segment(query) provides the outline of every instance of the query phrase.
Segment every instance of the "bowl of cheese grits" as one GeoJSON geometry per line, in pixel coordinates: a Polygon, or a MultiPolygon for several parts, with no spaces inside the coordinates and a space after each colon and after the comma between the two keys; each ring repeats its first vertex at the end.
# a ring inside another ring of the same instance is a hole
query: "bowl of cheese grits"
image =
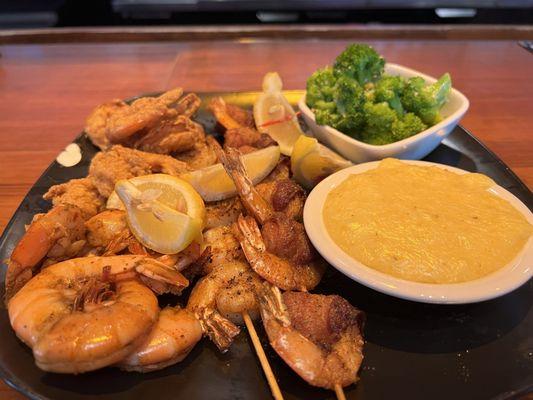
{"type": "Polygon", "coordinates": [[[308,197],[304,211],[305,228],[314,246],[329,263],[349,277],[378,291],[401,298],[422,302],[456,304],[483,301],[506,294],[529,280],[533,274],[533,214],[521,201],[486,176],[444,165],[421,161],[400,161],[393,158],[361,164],[337,172],[318,184],[308,197]]]}

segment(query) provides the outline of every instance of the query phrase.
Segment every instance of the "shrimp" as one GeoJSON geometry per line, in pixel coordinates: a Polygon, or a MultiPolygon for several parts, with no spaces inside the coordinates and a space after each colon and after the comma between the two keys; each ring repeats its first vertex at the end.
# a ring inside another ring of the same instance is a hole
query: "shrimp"
{"type": "Polygon", "coordinates": [[[206,140],[205,133],[202,137],[198,138],[194,141],[193,146],[190,150],[178,153],[174,155],[175,158],[185,163],[192,170],[203,168],[215,164],[217,161],[217,157],[215,152],[210,142],[206,140]]]}
{"type": "Polygon", "coordinates": [[[108,102],[104,103],[96,107],[86,119],[85,131],[91,142],[102,150],[108,149],[111,145],[106,133],[107,126],[112,115],[128,107],[128,105],[122,101],[117,99],[115,99],[108,102]]]}
{"type": "Polygon", "coordinates": [[[285,290],[312,290],[320,281],[325,269],[325,264],[319,259],[306,234],[303,225],[299,222],[281,212],[277,212],[269,202],[264,199],[253,185],[246,173],[237,151],[229,148],[225,153],[219,148],[218,155],[224,167],[233,180],[242,203],[246,209],[255,219],[251,217],[239,217],[237,224],[240,234],[239,240],[246,258],[255,272],[268,281],[285,290]],[[256,220],[263,226],[260,232],[256,220]]]}
{"type": "Polygon", "coordinates": [[[238,197],[234,197],[229,199],[219,201],[206,204],[206,224],[205,229],[207,230],[218,227],[230,225],[236,221],[238,217],[244,210],[243,206],[238,197]]]}
{"type": "Polygon", "coordinates": [[[362,333],[364,314],[338,295],[321,295],[298,292],[286,292],[282,295],[277,287],[265,284],[259,296],[260,307],[263,323],[271,345],[281,358],[299,375],[311,385],[334,390],[335,386],[347,386],[358,381],[357,374],[363,359],[362,349],[364,344],[362,333]]]}
{"type": "Polygon", "coordinates": [[[106,120],[106,124],[105,129],[107,137],[111,143],[120,143],[122,142],[141,130],[153,127],[158,121],[166,117],[176,115],[176,111],[172,109],[172,105],[176,104],[183,94],[182,88],[177,88],[164,93],[158,97],[142,97],[136,100],[130,105],[123,106],[113,111],[106,120]]]}
{"type": "Polygon", "coordinates": [[[101,195],[106,198],[113,192],[115,184],[118,180],[127,179],[138,176],[160,172],[176,176],[188,170],[187,164],[167,155],[149,153],[124,147],[119,145],[115,145],[108,150],[96,154],[91,163],[89,170],[89,175],[101,195]]]}
{"type": "Polygon", "coordinates": [[[159,317],[155,325],[152,329],[149,335],[142,344],[118,364],[121,369],[129,371],[148,372],[158,370],[182,361],[190,352],[196,344],[202,337],[202,328],[198,319],[190,312],[185,309],[177,307],[167,307],[159,312],[159,317]]]}
{"type": "Polygon", "coordinates": [[[208,107],[213,113],[218,122],[226,129],[224,136],[224,146],[238,148],[246,152],[252,151],[258,148],[264,148],[277,143],[267,135],[259,132],[255,129],[252,116],[247,111],[235,106],[226,104],[223,98],[218,97],[211,100],[208,107]]]}
{"type": "MultiPolygon", "coordinates": [[[[284,290],[298,290],[305,291],[310,290],[317,286],[321,279],[325,269],[324,263],[315,259],[314,253],[304,232],[295,232],[289,224],[289,229],[272,229],[273,235],[270,245],[266,244],[255,220],[251,217],[244,217],[240,216],[237,223],[242,236],[240,243],[245,256],[255,272],[264,279],[284,290]]],[[[268,221],[264,229],[275,224],[286,225],[288,220],[275,218],[268,221]]],[[[300,225],[295,225],[299,227],[304,228],[300,225]]]]}
{"type": "Polygon", "coordinates": [[[74,179],[70,180],[65,183],[52,186],[42,197],[46,200],[50,200],[54,206],[62,204],[70,204],[79,207],[82,212],[85,219],[88,219],[100,212],[105,208],[105,199],[100,194],[90,178],[84,178],[80,179],[74,179]]]}
{"type": "Polygon", "coordinates": [[[188,301],[187,308],[197,316],[202,324],[203,330],[217,346],[223,352],[227,351],[233,339],[240,331],[236,324],[242,324],[242,313],[246,311],[253,317],[258,317],[258,305],[254,293],[261,283],[261,279],[245,263],[235,261],[220,265],[209,274],[200,279],[192,291],[188,301]]]}
{"type": "Polygon", "coordinates": [[[152,280],[159,280],[179,291],[189,284],[181,274],[150,258],[139,256],[116,256],[111,257],[86,257],[73,259],[49,266],[32,279],[9,300],[8,307],[10,322],[19,339],[32,348],[37,366],[46,371],[65,373],[80,373],[93,370],[116,363],[123,359],[142,343],[156,321],[159,310],[157,300],[152,291],[134,278],[141,274],[152,280]]]}
{"type": "Polygon", "coordinates": [[[127,248],[130,254],[147,254],[146,250],[135,238],[131,232],[127,224],[125,211],[121,210],[106,210],[89,219],[85,224],[87,229],[87,243],[95,250],[97,254],[101,254],[106,256],[118,254],[127,248]]]}
{"type": "Polygon", "coordinates": [[[221,226],[204,231],[204,239],[207,252],[206,256],[202,263],[203,274],[208,274],[220,265],[221,265],[235,261],[245,261],[244,254],[231,226],[221,226]]]}
{"type": "Polygon", "coordinates": [[[85,245],[85,227],[82,211],[76,206],[67,204],[54,206],[50,211],[43,215],[36,216],[24,235],[14,249],[8,262],[5,281],[6,293],[5,297],[7,301],[26,284],[37,270],[41,261],[47,257],[56,260],[61,260],[75,256],[85,245]]]}

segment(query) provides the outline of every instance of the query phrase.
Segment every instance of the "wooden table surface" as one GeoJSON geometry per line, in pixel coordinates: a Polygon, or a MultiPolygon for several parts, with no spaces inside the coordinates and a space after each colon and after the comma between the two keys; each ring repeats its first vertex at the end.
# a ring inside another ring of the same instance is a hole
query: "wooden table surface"
{"type": "MultiPolygon", "coordinates": [[[[147,92],[159,91],[178,86],[194,91],[259,90],[263,74],[269,71],[279,71],[287,89],[304,89],[306,77],[316,69],[329,63],[348,43],[344,40],[260,40],[242,39],[233,41],[97,44],[10,45],[0,46],[0,231],[2,231],[26,193],[43,171],[63,148],[83,129],[85,117],[95,105],[113,98],[124,98],[147,92]]],[[[533,187],[533,78],[533,55],[517,45],[516,41],[473,41],[375,40],[369,42],[390,62],[402,64],[435,76],[450,71],[454,86],[469,98],[471,105],[462,123],[510,166],[529,187],[533,187]]],[[[21,395],[0,382],[0,399],[21,399],[21,395]]]]}

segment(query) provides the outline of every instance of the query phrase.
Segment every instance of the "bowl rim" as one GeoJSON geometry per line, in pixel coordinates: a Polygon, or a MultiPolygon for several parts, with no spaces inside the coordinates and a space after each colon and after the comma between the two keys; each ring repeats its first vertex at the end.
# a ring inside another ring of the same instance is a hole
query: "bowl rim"
{"type": "MultiPolygon", "coordinates": [[[[399,147],[407,148],[408,146],[421,140],[448,126],[454,119],[459,119],[465,114],[469,107],[470,103],[467,97],[458,90],[452,87],[450,92],[460,100],[460,105],[455,111],[438,123],[410,137],[392,143],[381,145],[375,145],[366,143],[356,139],[328,125],[316,125],[326,130],[328,134],[339,137],[357,146],[371,150],[381,150],[379,151],[393,150],[399,147]]],[[[403,74],[410,74],[420,76],[427,82],[432,83],[438,80],[437,79],[413,69],[398,64],[390,63],[386,63],[385,68],[392,69],[400,73],[395,75],[405,76],[403,74]]],[[[302,113],[316,123],[315,115],[306,104],[306,91],[297,104],[302,113]]]]}
{"type": "MultiPolygon", "coordinates": [[[[360,164],[341,170],[325,179],[313,189],[308,197],[304,207],[304,223],[306,231],[312,243],[317,250],[332,266],[351,279],[380,292],[403,299],[426,303],[441,304],[462,304],[479,302],[502,296],[512,291],[528,281],[533,275],[533,236],[529,238],[524,247],[511,262],[486,276],[466,282],[449,284],[437,284],[423,283],[401,279],[374,269],[367,266],[348,255],[335,243],[328,233],[322,217],[323,206],[327,195],[350,175],[364,172],[376,168],[380,161],[374,161],[360,164]]],[[[522,214],[527,219],[529,223],[533,224],[533,213],[519,199],[502,187],[496,184],[488,190],[506,200],[522,214]]],[[[446,165],[424,161],[402,160],[402,162],[415,165],[434,166],[460,174],[470,173],[467,171],[446,165]]]]}

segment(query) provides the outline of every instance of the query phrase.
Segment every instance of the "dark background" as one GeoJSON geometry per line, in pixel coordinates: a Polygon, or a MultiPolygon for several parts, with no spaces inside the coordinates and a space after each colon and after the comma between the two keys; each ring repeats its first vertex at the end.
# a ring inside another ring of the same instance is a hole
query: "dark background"
{"type": "Polygon", "coordinates": [[[230,24],[315,23],[396,23],[497,24],[533,24],[533,0],[325,0],[124,0],[95,0],[91,1],[69,0],[0,0],[0,29],[87,26],[153,25],[230,24]]]}

